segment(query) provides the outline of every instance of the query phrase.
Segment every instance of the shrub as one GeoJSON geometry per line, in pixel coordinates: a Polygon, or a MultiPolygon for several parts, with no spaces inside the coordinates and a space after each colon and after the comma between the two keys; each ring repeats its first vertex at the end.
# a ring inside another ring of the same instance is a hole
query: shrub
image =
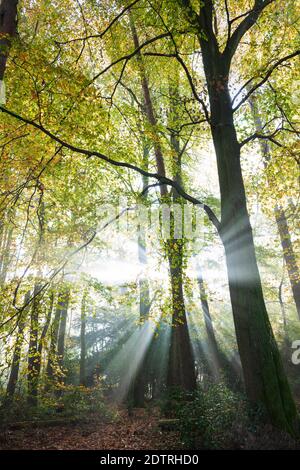
{"type": "Polygon", "coordinates": [[[241,395],[234,393],[222,384],[212,384],[206,389],[199,389],[194,395],[193,400],[186,402],[182,408],[178,407],[177,416],[179,419],[179,425],[182,441],[185,446],[192,448],[224,448],[228,446],[229,433],[238,418],[240,422],[247,421],[247,414],[245,401],[241,395]]]}

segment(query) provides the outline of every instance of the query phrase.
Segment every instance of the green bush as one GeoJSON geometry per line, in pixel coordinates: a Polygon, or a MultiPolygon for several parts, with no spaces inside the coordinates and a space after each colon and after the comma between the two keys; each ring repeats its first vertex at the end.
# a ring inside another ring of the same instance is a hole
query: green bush
{"type": "Polygon", "coordinates": [[[183,407],[178,406],[177,416],[179,419],[179,427],[183,444],[190,448],[224,448],[228,446],[229,435],[237,420],[242,421],[247,421],[247,414],[246,403],[242,396],[232,392],[223,384],[212,384],[205,389],[199,389],[194,395],[193,400],[186,402],[183,407]]]}
{"type": "Polygon", "coordinates": [[[80,385],[80,386],[69,385],[64,387],[62,391],[61,396],[57,403],[57,408],[61,407],[62,412],[66,415],[80,417],[94,413],[105,415],[108,413],[106,405],[104,402],[103,393],[101,387],[98,385],[92,388],[88,388],[80,385]]]}
{"type": "Polygon", "coordinates": [[[3,426],[16,422],[23,421],[42,421],[63,418],[71,418],[77,420],[82,420],[94,418],[101,416],[101,419],[113,419],[114,415],[112,410],[106,403],[103,396],[103,392],[100,383],[92,388],[74,385],[63,385],[45,393],[40,393],[37,407],[33,407],[28,405],[25,394],[15,394],[14,399],[6,402],[4,393],[0,398],[1,402],[0,413],[0,419],[3,426]]]}

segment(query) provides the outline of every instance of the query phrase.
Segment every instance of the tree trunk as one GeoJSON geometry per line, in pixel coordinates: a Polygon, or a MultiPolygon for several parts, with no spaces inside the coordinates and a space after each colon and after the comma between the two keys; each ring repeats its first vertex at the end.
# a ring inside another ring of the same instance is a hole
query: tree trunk
{"type": "Polygon", "coordinates": [[[59,301],[62,295],[60,292],[58,295],[58,305],[57,303],[54,319],[51,326],[50,347],[49,347],[47,367],[46,368],[46,372],[48,379],[53,380],[56,374],[57,366],[57,350],[58,334],[60,322],[61,312],[59,301]]]}
{"type": "Polygon", "coordinates": [[[284,257],[291,286],[294,300],[296,305],[299,321],[300,319],[300,275],[299,264],[298,266],[296,255],[294,251],[292,242],[289,230],[287,219],[284,209],[279,205],[275,205],[274,212],[279,234],[284,257]]]}
{"type": "MultiPolygon", "coordinates": [[[[280,239],[284,258],[286,266],[297,311],[299,320],[300,320],[300,271],[296,255],[294,251],[285,210],[280,204],[276,204],[274,211],[275,218],[280,239]]],[[[249,101],[252,112],[257,134],[263,134],[263,125],[260,117],[258,111],[254,97],[250,97],[249,101]]],[[[260,140],[260,145],[265,167],[267,167],[271,157],[270,147],[267,141],[260,140]]]]}
{"type": "Polygon", "coordinates": [[[218,381],[220,378],[221,363],[220,362],[220,352],[215,335],[214,329],[211,316],[207,298],[206,291],[201,268],[198,263],[197,270],[197,278],[199,289],[201,303],[205,326],[206,330],[208,345],[208,352],[211,359],[211,367],[210,371],[214,379],[214,380],[218,381]]]}
{"type": "MultiPolygon", "coordinates": [[[[60,318],[60,322],[58,336],[57,351],[58,359],[58,363],[61,374],[62,372],[65,350],[65,344],[66,328],[68,308],[70,293],[69,289],[67,287],[62,293],[60,299],[58,303],[61,311],[60,318]]],[[[64,382],[64,380],[61,381],[64,382]]]]}
{"type": "MultiPolygon", "coordinates": [[[[172,323],[171,342],[169,354],[169,369],[167,379],[168,386],[171,387],[175,386],[190,391],[194,389],[196,385],[194,361],[190,341],[186,316],[182,285],[182,247],[177,250],[175,248],[176,244],[172,239],[167,242],[168,259],[170,268],[170,272],[172,296],[172,323]]],[[[141,54],[137,53],[137,59],[139,63],[142,89],[144,101],[145,114],[149,123],[153,128],[153,132],[156,132],[157,122],[152,102],[147,78],[141,54]]],[[[162,176],[166,176],[163,154],[159,139],[155,139],[154,144],[154,149],[157,171],[162,176]]],[[[139,42],[137,33],[134,22],[131,15],[130,20],[132,34],[135,48],[139,48],[139,42]]],[[[161,200],[168,199],[168,193],[167,186],[163,184],[160,187],[161,200]]]]}
{"type": "MultiPolygon", "coordinates": [[[[172,318],[171,343],[169,357],[169,363],[167,379],[167,383],[168,387],[178,387],[188,391],[193,391],[196,387],[196,378],[195,365],[187,320],[183,289],[183,260],[185,245],[182,232],[181,239],[172,238],[166,243],[166,247],[168,256],[171,281],[172,301],[172,307],[173,311],[172,318]]],[[[169,127],[176,130],[171,132],[170,139],[170,144],[174,154],[174,161],[173,180],[183,188],[182,173],[182,154],[179,137],[176,128],[178,124],[178,117],[176,107],[172,100],[180,101],[179,88],[179,76],[172,76],[169,86],[169,97],[170,101],[169,118],[169,127]]],[[[173,204],[180,204],[182,201],[176,190],[172,191],[173,204]]],[[[171,212],[171,237],[174,236],[174,217],[171,212]]]]}
{"type": "MultiPolygon", "coordinates": [[[[147,379],[147,374],[145,368],[147,357],[149,353],[149,347],[143,357],[134,378],[133,389],[133,404],[137,407],[143,407],[145,403],[145,395],[147,379]]],[[[140,329],[148,316],[150,308],[150,302],[149,283],[147,278],[144,278],[144,272],[142,276],[139,280],[139,302],[140,324],[140,329]]],[[[143,227],[139,227],[138,240],[138,256],[140,264],[145,268],[147,267],[146,236],[143,227]]],[[[143,168],[148,171],[149,148],[144,138],[143,151],[143,168]]],[[[148,183],[148,178],[143,176],[143,191],[146,190],[148,183]]],[[[144,193],[142,202],[146,203],[148,194],[144,193]]]]}
{"type": "MultiPolygon", "coordinates": [[[[28,308],[25,308],[21,315],[19,319],[18,331],[13,354],[12,364],[6,391],[6,398],[9,402],[13,398],[15,391],[18,379],[20,363],[22,346],[24,341],[24,330],[26,323],[26,316],[28,312],[28,308]]],[[[24,305],[26,305],[30,298],[30,292],[27,292],[24,299],[24,305]]]]}
{"type": "Polygon", "coordinates": [[[39,283],[35,283],[34,292],[33,294],[34,298],[31,309],[30,322],[30,334],[28,354],[28,370],[27,374],[28,388],[28,395],[27,400],[29,405],[33,406],[37,406],[38,400],[38,367],[37,365],[39,361],[38,344],[39,319],[40,299],[38,293],[41,287],[39,283]]]}
{"type": "Polygon", "coordinates": [[[7,271],[10,263],[11,243],[12,243],[13,228],[9,226],[5,232],[6,237],[4,239],[2,256],[1,256],[0,277],[0,286],[3,286],[5,283],[7,275],[7,271]]]}
{"type": "Polygon", "coordinates": [[[168,244],[168,255],[171,281],[172,301],[172,319],[171,342],[169,354],[169,359],[167,379],[167,384],[169,388],[177,387],[186,391],[193,391],[196,387],[196,383],[195,366],[191,344],[188,327],[183,292],[183,272],[182,268],[183,246],[181,240],[171,240],[168,244]]]}
{"type": "Polygon", "coordinates": [[[80,384],[84,386],[86,386],[86,306],[87,292],[84,292],[82,300],[81,309],[81,318],[80,341],[80,384]]]}
{"type": "Polygon", "coordinates": [[[248,214],[240,161],[240,150],[233,119],[233,113],[228,84],[230,61],[215,49],[215,44],[210,44],[210,40],[204,39],[201,32],[200,42],[209,96],[211,111],[210,125],[216,154],[221,197],[221,228],[220,233],[225,250],[230,293],[237,339],[247,394],[251,402],[263,402],[274,425],[292,432],[296,431],[297,412],[268,317],[263,295],[260,276],[257,264],[252,231],[248,214]]]}
{"type": "Polygon", "coordinates": [[[36,362],[37,376],[39,380],[39,377],[41,368],[42,360],[42,355],[48,330],[50,325],[53,309],[54,299],[54,295],[52,292],[50,295],[50,303],[48,311],[46,317],[45,321],[40,338],[38,342],[38,353],[36,362]]]}

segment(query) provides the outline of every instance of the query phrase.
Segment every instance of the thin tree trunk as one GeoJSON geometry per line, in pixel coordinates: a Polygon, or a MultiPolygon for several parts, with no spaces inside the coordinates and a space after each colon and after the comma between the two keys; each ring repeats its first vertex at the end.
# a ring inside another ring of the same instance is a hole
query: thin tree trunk
{"type": "Polygon", "coordinates": [[[218,381],[220,378],[220,372],[221,368],[220,355],[221,353],[219,349],[215,334],[212,320],[208,303],[206,291],[201,268],[198,263],[197,270],[197,280],[199,288],[200,297],[202,309],[206,331],[208,343],[208,351],[212,361],[211,367],[211,371],[214,379],[218,381]]]}
{"type": "MultiPolygon", "coordinates": [[[[182,275],[182,247],[179,247],[180,243],[176,243],[171,240],[167,241],[167,248],[170,271],[172,298],[172,323],[171,342],[169,356],[169,368],[167,378],[167,383],[169,387],[178,387],[190,391],[194,389],[196,385],[195,371],[193,355],[189,335],[184,301],[182,285],[183,280],[182,275]],[[175,249],[178,244],[179,249],[175,249]]],[[[157,123],[152,102],[147,78],[141,54],[137,53],[137,59],[139,63],[143,94],[144,100],[145,114],[149,123],[152,127],[154,132],[156,131],[157,123]]],[[[155,139],[154,144],[154,149],[157,171],[162,176],[166,176],[163,154],[159,139],[155,139]]],[[[131,15],[130,18],[130,24],[135,48],[139,48],[139,42],[137,32],[131,15]]],[[[160,187],[161,200],[168,199],[169,195],[166,185],[162,184],[160,187]]]]}
{"type": "Polygon", "coordinates": [[[27,373],[28,391],[28,395],[27,399],[28,403],[32,406],[37,406],[38,400],[38,373],[39,373],[37,365],[39,361],[38,354],[38,342],[39,320],[40,299],[38,294],[40,290],[41,286],[39,283],[36,283],[34,289],[34,298],[33,303],[31,308],[30,323],[30,334],[28,354],[28,368],[27,373]]]}
{"type": "Polygon", "coordinates": [[[224,379],[229,387],[234,390],[241,390],[241,371],[238,367],[234,368],[231,362],[220,348],[217,341],[208,303],[205,285],[200,265],[198,264],[197,270],[198,274],[198,283],[201,303],[205,325],[208,342],[208,350],[213,362],[211,369],[215,380],[224,379]]]}
{"type": "Polygon", "coordinates": [[[86,308],[87,292],[84,292],[82,300],[81,309],[81,317],[80,340],[80,384],[84,386],[86,386],[86,308]]]}
{"type": "Polygon", "coordinates": [[[56,374],[58,360],[57,362],[57,350],[58,334],[60,322],[61,312],[59,301],[62,295],[60,292],[58,295],[58,303],[56,307],[55,314],[51,327],[50,345],[48,355],[48,360],[46,370],[46,372],[48,379],[53,380],[56,374]]]}
{"type": "MultiPolygon", "coordinates": [[[[196,387],[196,378],[195,365],[188,327],[183,290],[183,261],[185,245],[182,232],[181,238],[177,239],[173,238],[175,230],[174,223],[174,214],[171,213],[171,238],[166,244],[169,262],[169,266],[171,278],[172,304],[173,312],[172,319],[171,342],[167,380],[168,387],[178,387],[188,391],[193,391],[196,387]]],[[[182,152],[180,146],[180,141],[176,131],[171,133],[170,140],[171,148],[174,153],[174,161],[173,180],[183,188],[182,173],[182,152]]],[[[179,76],[173,76],[169,88],[170,103],[169,116],[169,125],[170,129],[176,129],[178,122],[178,117],[176,109],[172,99],[180,100],[179,91],[179,76]]],[[[182,201],[176,190],[172,191],[173,204],[180,204],[182,201]]]]}
{"type": "Polygon", "coordinates": [[[13,229],[12,227],[8,227],[7,229],[6,236],[4,243],[2,256],[2,260],[0,272],[0,286],[4,285],[4,284],[6,280],[8,267],[9,267],[10,259],[11,244],[12,242],[13,229]]]}
{"type": "MultiPolygon", "coordinates": [[[[6,392],[6,398],[9,402],[13,398],[15,391],[18,379],[20,364],[22,346],[24,341],[24,330],[26,323],[26,316],[28,312],[28,308],[25,308],[20,317],[19,322],[17,336],[14,348],[12,363],[8,382],[6,392]]],[[[26,293],[24,300],[24,305],[26,305],[30,298],[30,291],[26,293]]]]}
{"type": "MultiPolygon", "coordinates": [[[[300,270],[295,252],[293,247],[286,214],[284,209],[280,204],[276,204],[274,208],[274,214],[281,243],[284,258],[295,303],[297,310],[299,321],[300,319],[300,270]]],[[[257,134],[263,134],[263,124],[259,115],[254,96],[249,99],[257,134]]],[[[271,157],[271,151],[268,142],[260,140],[260,145],[265,167],[267,167],[271,157]]]]}
{"type": "Polygon", "coordinates": [[[247,209],[245,190],[241,171],[240,148],[237,138],[228,83],[232,53],[228,48],[221,54],[212,26],[213,4],[211,0],[205,0],[199,16],[195,21],[195,14],[191,14],[191,9],[186,9],[191,18],[191,22],[197,26],[210,103],[210,125],[216,154],[221,198],[221,226],[220,233],[225,250],[230,294],[238,346],[243,370],[246,391],[250,400],[256,403],[263,403],[273,424],[292,433],[298,432],[297,412],[266,310],[260,276],[258,269],[251,226],[247,209]]]}
{"type": "Polygon", "coordinates": [[[54,300],[54,296],[53,291],[50,295],[50,303],[49,307],[45,321],[38,344],[38,353],[36,363],[37,375],[37,379],[39,379],[42,361],[42,355],[48,330],[50,325],[53,309],[54,300]]]}
{"type": "Polygon", "coordinates": [[[283,290],[284,279],[284,275],[283,274],[278,290],[278,297],[282,316],[284,333],[284,350],[287,354],[290,349],[289,333],[288,332],[287,319],[285,306],[283,298],[283,294],[282,290],[283,290]]]}
{"type": "MultiPolygon", "coordinates": [[[[145,403],[145,395],[147,379],[147,372],[145,369],[146,360],[149,353],[149,348],[145,353],[139,365],[134,378],[133,385],[133,404],[137,407],[143,407],[145,403]]],[[[150,308],[150,302],[149,283],[147,278],[144,278],[144,272],[139,280],[139,299],[140,329],[148,316],[150,308]]],[[[143,227],[139,227],[138,240],[138,258],[141,265],[145,269],[147,265],[146,238],[143,227]]],[[[143,149],[143,167],[146,171],[148,169],[149,147],[144,138],[143,149]]],[[[148,184],[148,178],[143,176],[143,190],[145,192],[148,184]]],[[[144,193],[142,202],[146,203],[148,194],[144,193]]]]}
{"type": "Polygon", "coordinates": [[[66,329],[68,309],[70,293],[70,291],[67,287],[62,293],[61,297],[59,301],[59,307],[61,310],[59,330],[58,335],[57,350],[58,360],[58,364],[60,368],[60,372],[62,372],[64,359],[65,349],[65,343],[66,329]]]}
{"type": "Polygon", "coordinates": [[[183,291],[183,272],[182,268],[183,254],[183,248],[181,240],[176,240],[176,243],[168,243],[168,255],[171,281],[172,301],[172,318],[171,341],[169,356],[168,372],[167,377],[167,385],[171,388],[176,387],[188,391],[193,391],[196,387],[195,365],[192,350],[187,321],[183,291]]]}

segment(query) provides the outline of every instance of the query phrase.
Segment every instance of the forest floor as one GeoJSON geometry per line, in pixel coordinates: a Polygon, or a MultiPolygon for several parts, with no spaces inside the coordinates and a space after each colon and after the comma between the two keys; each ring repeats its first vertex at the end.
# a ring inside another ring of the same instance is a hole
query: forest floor
{"type": "Polygon", "coordinates": [[[12,428],[0,431],[0,450],[18,450],[22,449],[41,450],[110,450],[114,449],[125,450],[147,450],[178,449],[182,448],[178,434],[174,431],[163,432],[159,426],[160,415],[158,410],[153,408],[150,410],[134,409],[129,417],[126,409],[118,410],[116,419],[105,423],[101,417],[93,416],[89,422],[86,418],[83,422],[45,426],[41,425],[35,426],[23,426],[19,429],[12,428]]]}

